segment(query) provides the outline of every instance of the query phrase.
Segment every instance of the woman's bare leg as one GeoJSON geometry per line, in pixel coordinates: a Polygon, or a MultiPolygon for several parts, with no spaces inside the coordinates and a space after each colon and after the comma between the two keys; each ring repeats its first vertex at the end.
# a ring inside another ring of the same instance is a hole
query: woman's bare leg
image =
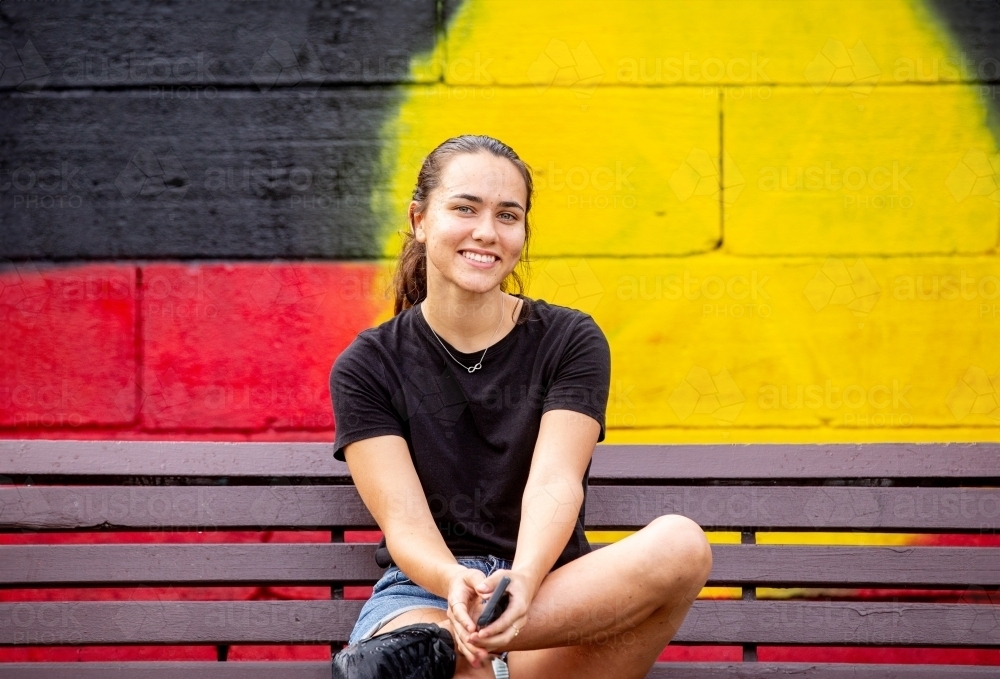
{"type": "MultiPolygon", "coordinates": [[[[506,650],[510,651],[507,659],[512,679],[608,679],[638,679],[645,677],[655,660],[676,633],[711,570],[711,549],[700,527],[685,517],[665,514],[623,540],[582,556],[550,573],[542,583],[530,607],[527,622],[506,650]]],[[[386,624],[378,634],[415,622],[432,622],[451,630],[446,611],[431,608],[407,611],[386,624]]],[[[473,669],[459,653],[455,679],[492,678],[493,674],[488,663],[473,669]]]]}
{"type": "Polygon", "coordinates": [[[509,647],[508,663],[512,679],[608,679],[639,679],[645,676],[663,649],[675,635],[712,569],[711,549],[700,527],[685,517],[668,515],[659,517],[635,534],[581,557],[551,572],[544,580],[529,609],[527,622],[509,647]]]}

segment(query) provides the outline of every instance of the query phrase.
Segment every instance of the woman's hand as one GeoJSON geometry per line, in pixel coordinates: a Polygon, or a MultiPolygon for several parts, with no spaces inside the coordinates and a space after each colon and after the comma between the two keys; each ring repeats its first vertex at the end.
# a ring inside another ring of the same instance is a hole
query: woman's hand
{"type": "Polygon", "coordinates": [[[479,667],[478,660],[485,660],[488,656],[487,650],[470,642],[469,636],[476,629],[475,620],[482,608],[477,587],[487,578],[480,570],[473,568],[465,568],[456,572],[450,581],[448,597],[448,618],[451,623],[456,649],[464,655],[473,667],[479,667]]]}
{"type": "Polygon", "coordinates": [[[455,634],[456,649],[465,656],[473,667],[480,667],[479,662],[487,660],[489,653],[504,649],[515,635],[514,625],[519,631],[526,623],[528,607],[537,589],[529,577],[517,571],[497,570],[487,578],[479,569],[468,568],[457,573],[451,581],[448,599],[449,605],[448,616],[455,634]],[[510,596],[507,608],[498,619],[480,630],[476,631],[476,621],[499,582],[505,575],[511,579],[506,591],[510,596]]]}
{"type": "Polygon", "coordinates": [[[525,625],[530,604],[537,590],[534,582],[522,572],[509,570],[497,570],[476,586],[476,593],[482,597],[474,613],[477,618],[496,587],[504,576],[511,578],[506,590],[510,597],[507,607],[501,616],[485,627],[470,634],[468,641],[473,647],[482,648],[490,652],[504,650],[515,636],[525,625]]]}

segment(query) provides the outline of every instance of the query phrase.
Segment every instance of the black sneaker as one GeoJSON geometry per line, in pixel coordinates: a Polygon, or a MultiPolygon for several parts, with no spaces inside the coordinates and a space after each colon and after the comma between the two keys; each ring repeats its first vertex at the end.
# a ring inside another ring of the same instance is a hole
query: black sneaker
{"type": "Polygon", "coordinates": [[[348,646],[335,655],[332,662],[333,679],[452,679],[456,669],[456,657],[453,638],[450,631],[432,623],[415,623],[364,640],[353,646],[348,646]]]}

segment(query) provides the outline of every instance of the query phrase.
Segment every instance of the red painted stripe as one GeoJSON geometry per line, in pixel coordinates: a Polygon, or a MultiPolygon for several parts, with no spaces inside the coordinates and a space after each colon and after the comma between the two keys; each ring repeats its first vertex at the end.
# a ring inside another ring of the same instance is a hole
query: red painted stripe
{"type": "MultiPolygon", "coordinates": [[[[991,665],[1000,665],[1000,650],[992,649],[921,648],[803,647],[775,647],[759,646],[758,651],[758,660],[762,662],[828,662],[861,663],[991,665]]],[[[886,637],[892,635],[892,630],[886,630],[886,637]]]]}
{"type": "Polygon", "coordinates": [[[135,266],[93,265],[40,269],[29,263],[0,270],[0,397],[0,426],[34,430],[44,436],[54,429],[71,429],[88,425],[127,425],[136,418],[134,385],[136,344],[135,266]]]}
{"type": "Polygon", "coordinates": [[[379,309],[377,296],[370,294],[377,270],[374,265],[310,264],[270,264],[156,265],[143,268],[143,363],[140,410],[144,429],[182,433],[221,429],[260,430],[269,429],[332,430],[333,422],[328,383],[330,369],[337,356],[360,331],[370,326],[379,309]]]}
{"type": "Polygon", "coordinates": [[[387,302],[376,278],[380,267],[372,264],[310,263],[243,263],[235,264],[157,264],[138,269],[125,265],[91,265],[41,269],[26,263],[0,272],[0,416],[4,436],[39,438],[200,438],[238,440],[330,440],[334,428],[327,380],[334,360],[360,330],[369,327],[387,302]]]}

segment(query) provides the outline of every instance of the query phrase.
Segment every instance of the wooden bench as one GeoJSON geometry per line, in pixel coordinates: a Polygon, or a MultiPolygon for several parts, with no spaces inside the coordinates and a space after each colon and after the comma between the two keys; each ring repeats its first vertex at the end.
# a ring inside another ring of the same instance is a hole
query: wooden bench
{"type": "MultiPolygon", "coordinates": [[[[683,513],[708,530],[739,531],[743,544],[715,545],[711,585],[744,586],[743,600],[698,600],[674,641],[683,644],[742,645],[743,663],[658,663],[648,677],[712,678],[792,676],[810,679],[917,677],[998,677],[1000,668],[951,665],[756,663],[757,644],[1000,648],[1000,607],[991,604],[890,602],[822,599],[755,600],[755,587],[933,588],[967,591],[1000,587],[1000,549],[984,547],[917,547],[771,546],[754,544],[758,530],[995,533],[1000,523],[1000,444],[971,444],[759,445],[600,446],[594,456],[587,498],[588,530],[637,530],[660,514],[683,513]]],[[[344,529],[378,529],[351,484],[346,465],[334,460],[329,444],[34,441],[0,441],[0,528],[7,532],[331,529],[331,544],[77,544],[0,546],[0,583],[7,588],[178,585],[330,585],[334,596],[329,601],[148,601],[8,602],[0,604],[0,645],[212,644],[223,661],[229,644],[324,644],[339,649],[350,633],[363,602],[343,599],[343,585],[373,584],[380,576],[372,544],[343,543],[344,529]]],[[[0,677],[17,678],[132,676],[187,679],[192,677],[329,678],[329,662],[89,663],[11,663],[0,666],[0,677]]]]}

